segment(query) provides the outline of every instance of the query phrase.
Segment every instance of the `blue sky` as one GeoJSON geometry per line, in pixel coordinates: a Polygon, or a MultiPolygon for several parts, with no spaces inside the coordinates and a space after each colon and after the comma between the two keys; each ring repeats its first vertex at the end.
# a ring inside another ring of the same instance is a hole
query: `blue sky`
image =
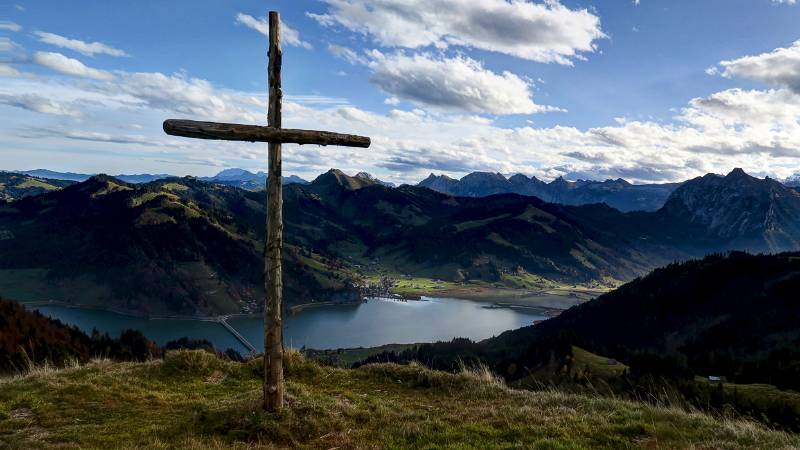
{"type": "Polygon", "coordinates": [[[121,2],[79,1],[2,1],[0,9],[0,169],[45,169],[116,173],[149,172],[208,175],[230,166],[263,171],[266,151],[262,144],[202,142],[164,136],[159,124],[167,118],[265,123],[266,37],[258,31],[268,9],[280,10],[284,24],[284,125],[356,133],[374,137],[370,150],[286,146],[285,171],[309,178],[333,166],[351,172],[365,170],[395,182],[414,182],[433,172],[459,176],[474,170],[523,173],[544,178],[625,178],[638,182],[675,181],[741,166],[751,173],[782,178],[800,170],[800,42],[800,4],[786,0],[676,0],[514,1],[494,0],[152,1],[121,2]]]}

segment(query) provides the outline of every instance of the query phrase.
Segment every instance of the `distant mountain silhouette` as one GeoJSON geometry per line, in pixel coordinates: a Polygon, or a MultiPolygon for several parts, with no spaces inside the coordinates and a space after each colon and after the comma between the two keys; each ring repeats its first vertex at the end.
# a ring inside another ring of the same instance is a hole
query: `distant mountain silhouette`
{"type": "Polygon", "coordinates": [[[380,184],[389,187],[393,187],[397,186],[393,183],[380,180],[371,174],[363,171],[358,173],[353,177],[362,179],[368,182],[380,184]]]}
{"type": "Polygon", "coordinates": [[[317,191],[321,190],[326,191],[343,189],[348,190],[355,190],[370,186],[389,186],[367,173],[361,172],[354,176],[350,176],[338,169],[332,169],[320,175],[311,182],[310,186],[317,191]]]}
{"type": "Polygon", "coordinates": [[[508,178],[499,173],[473,172],[458,180],[442,175],[437,176],[432,174],[417,185],[455,196],[478,197],[507,193],[512,193],[538,197],[548,202],[575,205],[598,203],[604,203],[623,212],[636,210],[651,211],[659,209],[679,183],[637,185],[631,184],[622,179],[601,181],[581,181],[571,182],[559,177],[548,184],[536,178],[518,174],[508,178]]]}
{"type": "Polygon", "coordinates": [[[710,174],[686,182],[671,195],[661,211],[673,221],[682,222],[694,230],[696,242],[705,247],[719,246],[717,250],[746,249],[756,252],[773,252],[800,249],[800,193],[772,179],[759,179],[748,175],[741,169],[735,169],[726,176],[710,174]]]}
{"type": "MultiPolygon", "coordinates": [[[[37,169],[33,170],[17,172],[24,174],[42,178],[47,178],[57,180],[64,180],[81,182],[87,180],[93,176],[93,174],[86,174],[67,172],[57,172],[45,169],[37,169]]],[[[130,175],[122,174],[114,177],[128,183],[145,183],[161,179],[172,177],[172,175],[164,174],[132,174],[130,175]]]]}
{"type": "MultiPolygon", "coordinates": [[[[253,191],[263,190],[266,188],[267,174],[262,171],[255,173],[239,168],[233,168],[231,169],[226,169],[211,177],[200,177],[201,180],[240,188],[253,191]]],[[[283,176],[283,181],[284,185],[293,184],[308,184],[308,181],[295,175],[283,176]]]]}
{"type": "MultiPolygon", "coordinates": [[[[264,189],[267,176],[265,172],[253,173],[244,169],[233,168],[226,169],[211,177],[198,177],[202,180],[239,187],[250,190],[257,190],[264,189]]],[[[89,174],[66,172],[58,172],[45,169],[36,169],[28,171],[21,171],[16,173],[42,178],[80,182],[87,180],[96,174],[89,174]]],[[[146,183],[176,176],[168,174],[122,174],[113,176],[118,180],[134,184],[146,183]]],[[[309,182],[295,175],[284,176],[283,183],[288,184],[296,183],[305,184],[309,182]]]]}
{"type": "Polygon", "coordinates": [[[786,178],[783,182],[783,184],[789,187],[796,188],[800,187],[800,172],[798,172],[789,177],[786,178]]]}

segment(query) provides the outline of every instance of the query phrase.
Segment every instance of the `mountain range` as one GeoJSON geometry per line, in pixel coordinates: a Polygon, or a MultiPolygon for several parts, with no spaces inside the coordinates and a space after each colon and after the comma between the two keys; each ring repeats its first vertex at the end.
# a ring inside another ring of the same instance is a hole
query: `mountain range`
{"type": "MultiPolygon", "coordinates": [[[[212,177],[200,177],[201,180],[224,185],[231,186],[253,191],[264,190],[266,186],[267,176],[266,172],[260,171],[255,173],[242,169],[235,168],[224,170],[212,177]]],[[[283,176],[283,183],[287,185],[290,184],[309,184],[307,181],[295,175],[283,176]]]]}
{"type": "MultiPolygon", "coordinates": [[[[255,173],[242,169],[226,169],[211,177],[199,177],[201,180],[239,187],[244,189],[255,190],[264,189],[267,177],[266,173],[262,171],[255,173]]],[[[9,172],[0,172],[1,173],[14,173],[42,179],[81,182],[90,179],[95,174],[90,174],[67,172],[58,172],[45,169],[36,169],[27,171],[9,172]]],[[[113,177],[121,181],[134,184],[145,183],[168,178],[174,178],[174,175],[164,174],[121,174],[113,177]]],[[[305,184],[309,182],[295,175],[290,175],[283,178],[285,185],[294,183],[305,184]]]]}
{"type": "MultiPolygon", "coordinates": [[[[79,182],[86,181],[94,175],[88,174],[68,172],[58,172],[45,169],[36,169],[25,171],[18,171],[17,173],[39,178],[79,182]]],[[[120,174],[115,178],[128,183],[144,183],[170,177],[172,175],[162,174],[120,174]]]]}
{"type": "MultiPolygon", "coordinates": [[[[418,276],[455,282],[476,280],[509,285],[531,274],[568,283],[602,280],[630,280],[668,262],[733,249],[766,252],[799,250],[800,194],[776,182],[754,178],[737,169],[726,176],[710,175],[683,183],[659,211],[623,213],[604,204],[574,206],[557,204],[518,194],[501,194],[488,197],[455,197],[417,186],[388,187],[369,177],[354,177],[333,168],[308,184],[285,185],[286,275],[287,303],[294,304],[325,300],[357,300],[362,270],[418,276]]],[[[0,277],[18,277],[23,269],[34,287],[44,285],[68,301],[106,304],[121,309],[159,314],[212,314],[257,308],[261,290],[262,240],[265,217],[263,194],[192,178],[170,178],[142,184],[130,184],[109,176],[95,176],[86,181],[0,206],[0,277]]],[[[14,284],[22,291],[25,283],[14,284]]]]}
{"type": "MultiPolygon", "coordinates": [[[[255,191],[264,190],[267,182],[267,174],[261,170],[257,173],[253,173],[243,169],[226,169],[212,177],[204,177],[198,178],[204,181],[232,186],[255,191]]],[[[378,184],[390,187],[394,187],[394,183],[385,182],[380,180],[367,172],[360,172],[352,177],[361,180],[367,184],[378,184]]],[[[295,175],[283,176],[283,185],[298,184],[305,185],[310,183],[308,181],[295,175]]]]}
{"type": "MultiPolygon", "coordinates": [[[[514,193],[527,196],[535,196],[547,202],[569,205],[580,205],[596,203],[604,203],[623,212],[636,211],[655,211],[661,208],[672,193],[682,183],[644,184],[633,184],[621,178],[602,181],[583,180],[567,181],[562,176],[548,183],[519,173],[508,178],[501,173],[473,172],[459,179],[454,179],[444,175],[431,175],[416,185],[451,195],[467,197],[483,197],[497,194],[514,193]]],[[[230,168],[209,177],[199,177],[201,180],[255,191],[264,190],[266,183],[267,173],[260,171],[255,173],[241,168],[230,168]]],[[[15,173],[51,180],[84,181],[90,178],[91,174],[57,172],[44,169],[37,169],[15,173]]],[[[115,175],[120,180],[129,183],[144,183],[175,176],[165,174],[115,175]]],[[[383,182],[367,172],[360,172],[354,176],[395,188],[395,183],[383,182]]],[[[800,190],[800,173],[782,180],[785,186],[800,190]]],[[[295,175],[284,176],[283,184],[308,184],[307,180],[295,175]]]]}
{"type": "MultiPolygon", "coordinates": [[[[454,179],[444,175],[431,174],[417,185],[455,196],[481,197],[504,193],[513,193],[538,197],[548,202],[572,205],[579,205],[595,203],[605,203],[614,208],[624,212],[633,211],[654,211],[660,209],[671,195],[682,183],[645,184],[632,184],[621,178],[602,181],[582,180],[568,181],[560,177],[548,183],[522,174],[517,174],[508,178],[501,173],[473,172],[459,179],[454,179]]],[[[800,172],[783,180],[782,185],[800,190],[800,172]]]]}
{"type": "Polygon", "coordinates": [[[538,197],[548,202],[572,205],[579,205],[595,203],[605,203],[612,207],[624,212],[637,210],[654,211],[660,208],[680,183],[652,184],[634,185],[622,179],[599,181],[580,180],[572,182],[560,177],[547,184],[535,177],[528,177],[522,174],[517,174],[507,178],[499,173],[473,172],[458,180],[445,176],[432,174],[417,185],[456,196],[481,197],[504,193],[512,193],[538,197]]]}
{"type": "Polygon", "coordinates": [[[800,249],[800,193],[771,178],[759,179],[749,176],[741,169],[735,169],[726,176],[709,174],[686,183],[672,194],[661,211],[670,217],[674,217],[696,229],[696,239],[706,241],[712,248],[716,243],[725,242],[722,250],[733,249],[744,249],[760,252],[800,249]]]}
{"type": "Polygon", "coordinates": [[[783,184],[790,187],[796,188],[800,187],[800,172],[799,172],[783,180],[783,184]]]}

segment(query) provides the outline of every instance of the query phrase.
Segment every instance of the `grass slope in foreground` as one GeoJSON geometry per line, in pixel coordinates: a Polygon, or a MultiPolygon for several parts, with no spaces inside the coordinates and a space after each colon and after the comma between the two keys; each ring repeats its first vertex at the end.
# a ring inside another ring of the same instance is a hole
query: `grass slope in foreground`
{"type": "Polygon", "coordinates": [[[259,359],[244,363],[227,362],[200,351],[169,352],[165,359],[146,363],[95,362],[87,366],[53,371],[43,370],[0,381],[0,447],[23,448],[51,447],[110,448],[288,448],[565,448],[784,448],[800,446],[799,436],[766,430],[755,424],[641,404],[553,392],[527,392],[508,389],[484,373],[447,374],[414,366],[372,365],[353,370],[324,367],[291,353],[286,364],[290,407],[276,419],[260,411],[259,359]]]}

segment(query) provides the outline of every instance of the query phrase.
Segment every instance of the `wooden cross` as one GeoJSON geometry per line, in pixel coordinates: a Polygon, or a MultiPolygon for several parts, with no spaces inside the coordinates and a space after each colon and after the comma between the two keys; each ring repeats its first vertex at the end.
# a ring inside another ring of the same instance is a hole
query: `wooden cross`
{"type": "Polygon", "coordinates": [[[281,129],[281,111],[282,99],[281,76],[282,54],[280,42],[280,21],[278,11],[269,11],[269,47],[268,82],[269,86],[268,127],[261,126],[181,120],[166,120],[162,127],[167,134],[193,138],[258,142],[268,142],[267,215],[265,249],[265,281],[264,392],[264,409],[277,413],[282,409],[284,396],[282,322],[282,275],[281,258],[283,242],[281,144],[286,143],[370,147],[370,139],[366,137],[314,130],[281,129]]]}

